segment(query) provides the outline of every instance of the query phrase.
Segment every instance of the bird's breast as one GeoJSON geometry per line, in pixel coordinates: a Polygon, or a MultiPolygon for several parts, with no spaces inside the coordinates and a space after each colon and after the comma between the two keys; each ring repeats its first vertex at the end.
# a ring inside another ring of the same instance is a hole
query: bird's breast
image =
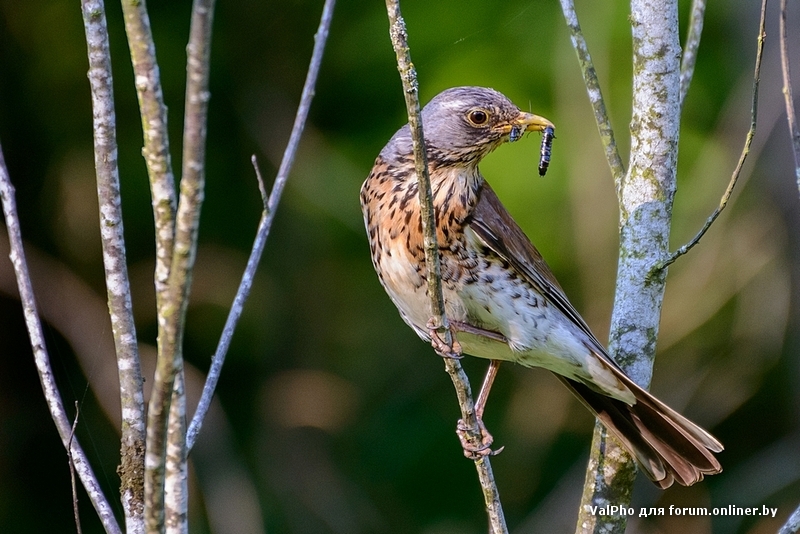
{"type": "MultiPolygon", "coordinates": [[[[361,202],[374,266],[382,284],[404,319],[423,338],[428,338],[427,323],[430,318],[430,300],[427,289],[427,270],[424,253],[424,241],[418,197],[417,179],[400,179],[390,166],[381,170],[380,161],[362,188],[361,202]]],[[[433,197],[442,282],[447,316],[457,320],[466,319],[466,312],[458,297],[460,290],[469,278],[474,276],[477,262],[467,249],[464,233],[467,218],[476,201],[478,174],[467,175],[457,170],[436,169],[432,175],[433,197]]]]}

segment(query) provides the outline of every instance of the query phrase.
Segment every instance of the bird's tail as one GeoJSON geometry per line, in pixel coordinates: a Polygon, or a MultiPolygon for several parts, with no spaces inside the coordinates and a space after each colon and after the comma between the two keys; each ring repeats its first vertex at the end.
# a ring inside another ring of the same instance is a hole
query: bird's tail
{"type": "Polygon", "coordinates": [[[614,370],[619,372],[618,377],[633,392],[636,402],[632,405],[607,396],[594,390],[582,383],[556,375],[582,401],[615,436],[636,459],[640,467],[653,482],[663,489],[670,487],[674,481],[685,486],[689,486],[703,479],[704,475],[720,473],[723,469],[714,454],[723,451],[723,445],[708,432],[670,408],[636,384],[619,370],[614,370]]]}

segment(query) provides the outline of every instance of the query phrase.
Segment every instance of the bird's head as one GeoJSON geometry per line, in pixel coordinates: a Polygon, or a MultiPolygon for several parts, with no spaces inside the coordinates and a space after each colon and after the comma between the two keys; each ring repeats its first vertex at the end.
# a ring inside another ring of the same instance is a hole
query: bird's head
{"type": "Polygon", "coordinates": [[[442,164],[451,162],[464,164],[476,163],[490,152],[506,141],[515,141],[528,131],[542,131],[547,127],[553,127],[552,123],[545,118],[522,111],[504,95],[490,88],[474,87],[457,87],[443,91],[431,100],[422,111],[422,121],[426,143],[430,153],[442,164]]]}

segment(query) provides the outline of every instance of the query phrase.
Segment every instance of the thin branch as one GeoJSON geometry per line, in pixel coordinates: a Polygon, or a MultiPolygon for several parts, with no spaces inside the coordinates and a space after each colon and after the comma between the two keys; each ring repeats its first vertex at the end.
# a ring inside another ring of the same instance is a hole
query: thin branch
{"type": "Polygon", "coordinates": [[[693,75],[704,22],[704,17],[706,6],[706,0],[693,0],[689,22],[689,27],[681,61],[680,82],[680,102],[682,107],[687,93],[692,80],[693,75]]]}
{"type": "MultiPolygon", "coordinates": [[[[265,200],[265,207],[247,265],[232,305],[210,368],[200,401],[187,433],[187,449],[191,449],[195,442],[205,416],[209,408],[233,334],[249,294],[262,253],[273,222],[275,213],[288,178],[306,122],[315,91],[316,82],[326,44],[335,4],[335,0],[326,0],[315,37],[315,43],[300,101],[290,137],[268,200],[265,200]]],[[[265,192],[258,168],[253,160],[263,199],[265,192]]]]}
{"type": "MultiPolygon", "coordinates": [[[[400,11],[399,0],[385,0],[390,24],[390,36],[396,56],[404,93],[412,139],[416,173],[419,184],[419,198],[424,240],[425,259],[428,275],[428,291],[431,302],[431,322],[447,346],[452,347],[454,341],[445,316],[434,212],[420,109],[416,71],[411,61],[405,23],[400,11]]],[[[445,367],[455,387],[468,441],[476,445],[482,441],[468,378],[456,358],[444,357],[445,367]]],[[[507,529],[497,488],[488,456],[481,456],[475,460],[492,534],[506,534],[507,529]]]]}
{"type": "Polygon", "coordinates": [[[77,534],[82,534],[82,530],[79,510],[77,488],[75,473],[75,466],[72,451],[72,444],[78,422],[80,409],[78,401],[75,401],[75,417],[71,428],[68,446],[67,446],[70,474],[71,486],[73,501],[73,511],[77,534]]]}
{"type": "Polygon", "coordinates": [[[134,72],[144,138],[143,154],[149,175],[156,230],[156,259],[155,282],[158,310],[163,310],[163,302],[166,296],[173,247],[176,204],[175,182],[171,162],[167,129],[167,109],[164,102],[159,69],[156,58],[155,47],[145,0],[121,0],[126,30],[134,72]]]}
{"type": "Polygon", "coordinates": [[[100,487],[83,450],[77,440],[71,439],[71,424],[66,414],[51,368],[24,253],[14,191],[0,146],[0,196],[2,200],[5,222],[9,236],[10,256],[17,280],[20,298],[37,369],[47,405],[65,448],[71,452],[76,471],[105,529],[108,534],[120,534],[121,530],[115,518],[112,510],[100,487]]]}
{"type": "Polygon", "coordinates": [[[143,509],[143,483],[145,436],[145,419],[143,385],[127,268],[121,204],[112,73],[108,33],[103,0],[81,0],[89,60],[89,77],[92,95],[93,115],[94,148],[101,235],[109,311],[116,351],[120,390],[122,423],[121,428],[121,463],[118,469],[121,482],[120,492],[126,521],[126,531],[130,534],[144,532],[143,509]]]}
{"type": "Polygon", "coordinates": [[[767,0],[762,0],[758,39],[753,81],[750,125],[745,140],[744,145],[737,164],[732,174],[728,185],[722,197],[718,206],[708,218],[701,229],[690,241],[679,248],[664,260],[657,262],[652,268],[648,277],[652,277],[661,272],[696,245],[705,234],[727,205],[740,175],[745,161],[750,151],[751,144],[756,132],[758,103],[758,95],[760,79],[760,74],[764,42],[766,38],[765,27],[765,17],[767,0]]]}
{"type": "MultiPolygon", "coordinates": [[[[180,534],[188,532],[188,474],[186,438],[186,404],[184,383],[182,346],[186,315],[197,246],[201,208],[204,196],[205,176],[205,157],[207,133],[207,114],[209,98],[210,58],[215,0],[193,0],[189,41],[187,47],[187,74],[183,144],[183,155],[180,199],[176,216],[176,232],[165,306],[160,311],[172,310],[166,317],[162,316],[164,337],[160,338],[156,377],[150,407],[155,416],[148,421],[153,427],[153,441],[148,443],[148,452],[151,446],[165,447],[154,452],[163,458],[164,510],[165,529],[168,534],[180,534]],[[153,410],[154,405],[163,406],[161,411],[153,410]]],[[[159,488],[160,464],[157,469],[147,470],[153,477],[153,489],[159,488]]]]}
{"type": "Polygon", "coordinates": [[[191,181],[198,181],[204,172],[207,125],[207,110],[210,97],[209,86],[211,38],[215,0],[194,0],[192,14],[189,42],[187,46],[187,82],[185,100],[185,117],[183,143],[182,181],[188,177],[191,181]]]}
{"type": "MultiPolygon", "coordinates": [[[[797,187],[800,191],[800,130],[795,112],[794,105],[788,48],[788,39],[786,23],[787,13],[787,0],[781,0],[780,11],[779,38],[780,42],[783,89],[787,114],[787,119],[791,137],[795,163],[795,171],[797,187]]],[[[800,531],[800,507],[799,505],[781,528],[778,534],[794,534],[800,531]]]]}
{"type": "Polygon", "coordinates": [[[176,236],[176,192],[169,151],[166,107],[164,103],[153,37],[145,0],[121,0],[126,30],[134,72],[144,138],[143,153],[149,174],[156,232],[156,259],[155,282],[158,317],[158,356],[154,383],[148,409],[145,462],[144,501],[145,524],[147,532],[160,532],[164,524],[164,468],[166,451],[165,440],[174,376],[182,364],[182,356],[174,351],[178,333],[174,327],[176,316],[182,316],[178,309],[180,303],[173,292],[182,292],[172,281],[172,268],[176,236]]]}
{"type": "Polygon", "coordinates": [[[188,469],[186,439],[186,411],[185,378],[182,368],[175,377],[173,395],[170,406],[167,434],[167,446],[165,460],[165,484],[164,497],[165,519],[165,534],[188,534],[188,469]]]}
{"type": "Polygon", "coordinates": [[[787,13],[787,0],[781,0],[780,9],[780,42],[783,88],[788,123],[791,137],[795,163],[795,167],[796,183],[800,191],[800,130],[795,112],[794,105],[790,67],[786,21],[787,13]]]}
{"type": "Polygon", "coordinates": [[[786,522],[781,528],[777,534],[794,534],[800,531],[800,505],[791,515],[786,522]]]}
{"type": "Polygon", "coordinates": [[[262,200],[264,211],[266,212],[269,199],[266,189],[262,174],[258,164],[257,158],[254,153],[251,157],[251,162],[252,166],[253,166],[262,200]]]}
{"type": "MultiPolygon", "coordinates": [[[[189,163],[184,167],[180,187],[180,196],[175,221],[175,235],[166,294],[159,308],[159,341],[155,377],[148,407],[147,442],[145,465],[145,485],[146,523],[148,531],[162,531],[165,523],[165,489],[169,420],[176,376],[183,368],[182,344],[194,263],[196,258],[197,241],[201,208],[204,197],[205,174],[202,160],[193,159],[204,149],[195,146],[190,150],[183,149],[189,163]]],[[[192,124],[203,132],[191,131],[186,136],[199,135],[202,139],[192,139],[191,143],[204,144],[204,125],[192,124]]],[[[208,97],[196,94],[197,101],[186,104],[204,106],[208,97]]],[[[187,109],[187,132],[193,122],[189,117],[191,113],[187,109]]],[[[198,82],[190,76],[187,91],[191,90],[189,86],[198,82]]],[[[194,67],[190,59],[190,73],[194,67]]],[[[196,108],[193,113],[201,113],[196,108]]]]}
{"type": "Polygon", "coordinates": [[[590,102],[592,106],[595,118],[608,163],[612,173],[618,197],[620,197],[625,170],[614,136],[614,132],[609,119],[600,87],[599,80],[578,20],[574,5],[573,0],[560,0],[562,11],[569,29],[572,43],[576,52],[590,102]]]}

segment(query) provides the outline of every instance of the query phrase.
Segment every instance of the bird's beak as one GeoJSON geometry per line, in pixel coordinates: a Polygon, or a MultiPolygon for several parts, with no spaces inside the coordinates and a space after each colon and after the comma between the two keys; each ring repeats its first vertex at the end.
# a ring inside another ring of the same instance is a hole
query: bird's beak
{"type": "Polygon", "coordinates": [[[548,127],[555,129],[554,124],[546,118],[529,113],[521,112],[519,118],[514,122],[522,126],[525,126],[525,131],[542,131],[548,127]]]}
{"type": "Polygon", "coordinates": [[[526,112],[520,112],[517,117],[502,126],[502,134],[510,134],[509,141],[513,142],[521,138],[525,132],[536,131],[540,132],[548,128],[555,129],[554,124],[546,118],[526,112]]]}

